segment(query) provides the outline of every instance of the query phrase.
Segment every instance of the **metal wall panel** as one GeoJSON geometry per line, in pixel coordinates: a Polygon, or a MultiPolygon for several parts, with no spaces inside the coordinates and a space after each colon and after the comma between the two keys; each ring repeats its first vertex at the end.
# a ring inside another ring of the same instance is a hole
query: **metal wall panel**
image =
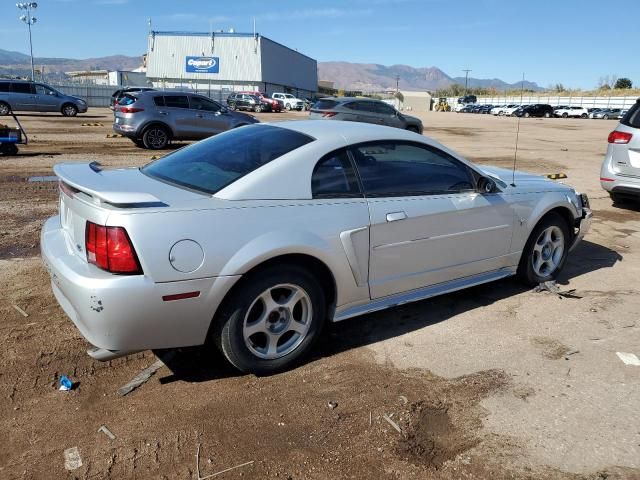
{"type": "Polygon", "coordinates": [[[264,37],[260,37],[262,68],[262,81],[269,83],[285,86],[294,90],[298,89],[312,92],[316,92],[318,85],[317,62],[313,59],[264,37]]]}
{"type": "Polygon", "coordinates": [[[223,34],[203,35],[185,34],[168,35],[156,32],[150,35],[148,41],[147,64],[147,77],[155,79],[171,79],[198,80],[206,81],[210,79],[214,80],[237,81],[261,81],[261,68],[259,41],[250,35],[235,35],[223,34]],[[186,59],[189,56],[219,57],[219,73],[190,73],[186,71],[186,59]]]}

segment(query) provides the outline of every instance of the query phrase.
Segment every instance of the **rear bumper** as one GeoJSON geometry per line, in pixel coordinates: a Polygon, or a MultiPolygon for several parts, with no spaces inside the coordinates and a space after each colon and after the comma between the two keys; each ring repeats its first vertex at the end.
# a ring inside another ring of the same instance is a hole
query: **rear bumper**
{"type": "Polygon", "coordinates": [[[61,227],[59,217],[53,217],[46,221],[41,234],[41,249],[42,259],[51,277],[52,290],[59,304],[81,333],[93,345],[103,350],[129,352],[151,349],[168,348],[204,344],[211,320],[218,306],[226,294],[240,276],[217,277],[174,282],[156,283],[144,275],[113,275],[89,264],[75,253],[66,233],[61,227]],[[172,301],[163,301],[164,296],[194,291],[200,291],[199,297],[172,301]]]}
{"type": "Polygon", "coordinates": [[[133,126],[127,125],[121,125],[114,122],[112,127],[114,132],[129,138],[139,138],[137,128],[133,126]]]}

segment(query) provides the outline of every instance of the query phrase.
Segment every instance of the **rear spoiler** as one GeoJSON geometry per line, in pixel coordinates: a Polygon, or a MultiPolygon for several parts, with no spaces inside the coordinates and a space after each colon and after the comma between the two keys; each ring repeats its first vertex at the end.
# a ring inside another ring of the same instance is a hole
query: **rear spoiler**
{"type": "Polygon", "coordinates": [[[149,193],[135,191],[137,186],[109,176],[105,176],[99,163],[94,162],[90,164],[82,163],[64,163],[55,165],[53,169],[56,176],[64,183],[94,198],[106,203],[121,207],[166,206],[161,200],[149,193]]]}

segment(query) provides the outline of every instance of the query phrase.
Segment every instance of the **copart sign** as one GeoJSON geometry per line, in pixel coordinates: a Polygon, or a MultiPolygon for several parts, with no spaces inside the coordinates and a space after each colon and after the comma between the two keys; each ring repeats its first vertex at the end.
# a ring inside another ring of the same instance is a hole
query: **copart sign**
{"type": "Polygon", "coordinates": [[[209,57],[187,56],[186,59],[186,72],[191,73],[219,73],[219,57],[209,57]]]}

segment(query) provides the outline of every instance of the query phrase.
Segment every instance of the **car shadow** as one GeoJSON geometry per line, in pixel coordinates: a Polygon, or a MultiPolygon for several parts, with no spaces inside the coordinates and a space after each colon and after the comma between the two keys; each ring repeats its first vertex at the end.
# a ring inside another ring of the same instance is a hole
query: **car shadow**
{"type": "Polygon", "coordinates": [[[640,201],[635,200],[631,199],[626,199],[622,201],[617,201],[612,204],[613,208],[629,211],[640,212],[640,201]]]}
{"type": "Polygon", "coordinates": [[[61,114],[57,112],[50,112],[48,113],[16,113],[16,117],[20,118],[21,117],[32,117],[55,118],[68,118],[87,119],[91,119],[104,118],[109,116],[107,115],[93,115],[79,114],[74,117],[66,117],[61,114]]]}
{"type": "MultiPolygon", "coordinates": [[[[327,324],[325,330],[311,353],[307,358],[307,362],[316,361],[353,349],[373,344],[442,322],[460,314],[493,304],[501,300],[526,292],[530,289],[512,277],[459,291],[365,315],[340,322],[327,324]]],[[[160,381],[166,383],[177,381],[200,382],[242,375],[230,365],[214,347],[191,347],[193,348],[171,350],[177,354],[166,363],[173,373],[160,381]]],[[[583,240],[571,253],[558,281],[562,285],[569,285],[571,278],[604,268],[610,268],[624,258],[619,253],[602,245],[583,240]]]]}

